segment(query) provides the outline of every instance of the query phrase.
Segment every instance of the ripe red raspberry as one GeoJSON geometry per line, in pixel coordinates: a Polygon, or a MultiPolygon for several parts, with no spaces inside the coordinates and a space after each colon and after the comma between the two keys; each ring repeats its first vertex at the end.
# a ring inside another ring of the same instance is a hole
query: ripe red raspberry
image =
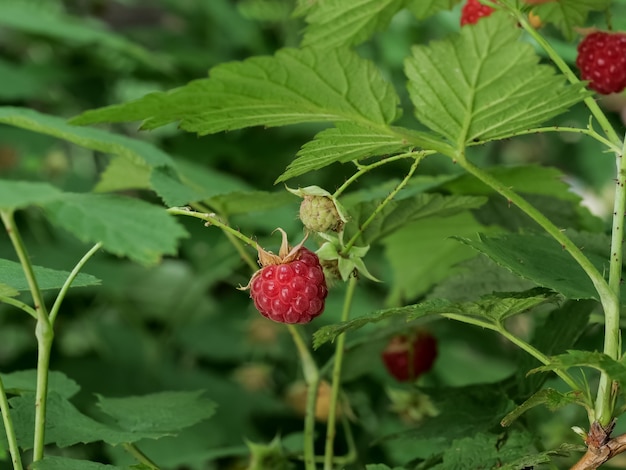
{"type": "Polygon", "coordinates": [[[280,323],[308,323],[323,312],[325,300],[328,292],[323,271],[317,255],[300,244],[293,248],[288,247],[286,235],[282,229],[283,241],[279,255],[275,255],[259,248],[259,262],[263,267],[254,274],[249,284],[251,297],[256,307],[263,316],[280,323]]]}
{"type": "Polygon", "coordinates": [[[626,34],[622,33],[594,32],[585,37],[578,46],[578,53],[576,64],[581,73],[581,79],[589,81],[588,87],[602,94],[607,94],[621,92],[626,86],[626,34]]]}
{"type": "Polygon", "coordinates": [[[389,373],[399,381],[415,380],[421,375],[431,369],[437,356],[437,341],[432,335],[424,331],[421,331],[411,338],[405,335],[398,335],[393,337],[388,344],[382,354],[382,359],[389,373]]]}
{"type": "Polygon", "coordinates": [[[468,24],[474,24],[478,22],[480,18],[489,16],[494,10],[490,7],[486,5],[481,4],[478,0],[468,0],[465,4],[462,9],[461,16],[461,26],[464,26],[468,24]]]}

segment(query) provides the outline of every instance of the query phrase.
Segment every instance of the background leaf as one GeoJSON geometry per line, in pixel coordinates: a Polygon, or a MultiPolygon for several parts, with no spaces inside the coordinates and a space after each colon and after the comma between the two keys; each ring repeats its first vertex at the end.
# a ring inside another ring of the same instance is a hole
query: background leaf
{"type": "MultiPolygon", "coordinates": [[[[4,259],[0,259],[0,283],[3,283],[19,291],[29,291],[29,286],[20,263],[4,259]]],[[[65,271],[56,270],[38,266],[33,266],[34,272],[41,290],[61,289],[70,273],[65,271]]],[[[79,273],[72,283],[72,287],[80,287],[98,285],[102,282],[91,274],[79,273]]]]}
{"type": "MultiPolygon", "coordinates": [[[[2,378],[5,389],[11,394],[35,393],[36,389],[36,383],[37,371],[33,369],[12,372],[6,374],[2,374],[2,378]]],[[[58,371],[49,371],[48,386],[50,391],[58,394],[63,398],[69,399],[75,395],[80,391],[80,386],[72,379],[63,373],[58,371]]]]}
{"type": "Polygon", "coordinates": [[[268,127],[307,122],[353,121],[379,126],[391,123],[399,116],[398,104],[399,100],[392,86],[384,80],[372,63],[345,49],[323,50],[307,48],[303,49],[283,49],[271,57],[254,57],[241,62],[222,64],[212,69],[208,79],[194,81],[183,87],[167,93],[153,93],[133,102],[86,112],[72,121],[76,124],[145,120],[143,127],[151,129],[179,120],[181,128],[201,135],[261,125],[268,127]]]}
{"type": "Polygon", "coordinates": [[[453,8],[453,6],[460,2],[460,0],[409,0],[407,7],[418,19],[424,19],[442,10],[449,10],[453,8]]]}
{"type": "Polygon", "coordinates": [[[121,428],[135,432],[153,431],[164,432],[174,432],[196,424],[211,417],[215,413],[216,404],[202,395],[205,391],[176,392],[172,391],[140,396],[119,398],[109,398],[98,395],[98,407],[105,413],[112,417],[121,428]]]}
{"type": "Polygon", "coordinates": [[[566,0],[568,1],[549,2],[542,5],[534,6],[533,11],[545,22],[553,23],[558,28],[568,41],[572,41],[576,35],[575,28],[585,23],[590,12],[597,11],[602,11],[608,9],[611,3],[611,0],[566,0]]]}
{"type": "Polygon", "coordinates": [[[62,199],[44,206],[46,213],[53,223],[67,230],[83,241],[102,242],[106,250],[121,256],[126,256],[140,263],[148,265],[158,262],[163,254],[175,254],[178,240],[186,236],[186,231],[163,209],[139,200],[110,195],[92,194],[65,194],[62,199]]]}
{"type": "Polygon", "coordinates": [[[6,210],[12,211],[18,209],[24,208],[30,205],[46,203],[61,197],[62,193],[56,188],[48,183],[38,182],[16,181],[2,181],[0,188],[0,208],[6,210]]]}
{"type": "Polygon", "coordinates": [[[313,46],[331,49],[335,47],[357,44],[364,41],[373,33],[386,27],[397,12],[403,7],[407,0],[327,0],[316,4],[305,18],[308,24],[302,42],[303,46],[313,46]]]}
{"type": "Polygon", "coordinates": [[[72,459],[63,457],[48,456],[41,460],[33,463],[33,468],[36,470],[130,470],[138,468],[136,467],[123,467],[103,464],[81,460],[72,459]]]}

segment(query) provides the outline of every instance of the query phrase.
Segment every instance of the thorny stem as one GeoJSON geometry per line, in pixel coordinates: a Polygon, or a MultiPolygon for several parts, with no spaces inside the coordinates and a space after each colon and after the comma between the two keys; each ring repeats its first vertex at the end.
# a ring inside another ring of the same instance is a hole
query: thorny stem
{"type": "Polygon", "coordinates": [[[98,242],[82,257],[69,274],[56,298],[54,303],[50,311],[49,318],[50,324],[53,326],[61,305],[73,281],[90,258],[102,247],[102,243],[98,242]]]}
{"type": "Polygon", "coordinates": [[[333,195],[333,197],[337,198],[353,183],[364,174],[374,169],[389,163],[403,159],[410,158],[416,158],[418,155],[422,157],[435,153],[434,151],[418,151],[420,152],[412,151],[389,157],[367,165],[357,165],[358,171],[356,172],[349,178],[337,189],[333,195]]]}
{"type": "Polygon", "coordinates": [[[361,235],[390,201],[395,198],[399,191],[404,188],[411,178],[416,170],[419,164],[425,156],[422,154],[416,157],[409,171],[405,177],[394,189],[376,208],[372,213],[361,225],[356,233],[343,248],[341,254],[346,255],[354,245],[361,235]]]}
{"type": "Polygon", "coordinates": [[[134,457],[137,461],[146,466],[151,470],[160,470],[157,464],[153,462],[150,458],[133,443],[124,443],[122,446],[128,453],[134,457]]]}
{"type": "MultiPolygon", "coordinates": [[[[605,320],[604,353],[613,359],[618,360],[621,356],[620,313],[620,294],[622,278],[622,271],[624,219],[626,208],[626,162],[624,156],[626,149],[626,138],[621,153],[616,156],[616,185],[614,203],[609,273],[609,287],[614,296],[611,302],[603,302],[605,320]]],[[[610,378],[606,373],[601,373],[596,400],[596,418],[602,426],[607,426],[613,418],[614,406],[614,400],[612,382],[610,378]]]]}
{"type": "Polygon", "coordinates": [[[37,315],[37,322],[35,332],[38,344],[37,378],[35,404],[35,424],[33,448],[33,462],[41,460],[44,454],[45,432],[48,380],[48,374],[50,355],[53,338],[53,331],[42,295],[39,287],[25,246],[16,225],[12,211],[0,211],[0,215],[25,274],[34,303],[34,309],[37,315]]]}
{"type": "MultiPolygon", "coordinates": [[[[335,422],[336,424],[336,413],[341,381],[341,373],[346,335],[343,333],[338,336],[335,354],[335,358],[332,377],[332,385],[327,426],[326,442],[324,460],[324,470],[332,470],[334,453],[334,443],[336,431],[335,422]]],[[[340,322],[346,322],[348,320],[357,283],[357,279],[354,275],[350,277],[347,290],[344,299],[344,303],[340,322]]]]}
{"type": "Polygon", "coordinates": [[[10,453],[13,465],[13,470],[22,470],[23,468],[20,453],[12,420],[10,414],[9,404],[5,389],[1,377],[0,379],[0,409],[2,416],[6,436],[8,441],[10,453]]]}

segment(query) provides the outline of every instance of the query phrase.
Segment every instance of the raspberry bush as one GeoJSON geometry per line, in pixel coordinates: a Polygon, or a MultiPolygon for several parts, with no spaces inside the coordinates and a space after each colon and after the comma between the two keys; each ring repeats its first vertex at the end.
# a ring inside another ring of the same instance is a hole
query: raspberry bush
{"type": "Polygon", "coordinates": [[[7,0],[0,3],[0,217],[6,233],[0,244],[0,470],[150,469],[367,470],[572,468],[578,470],[619,464],[626,436],[623,417],[626,376],[621,328],[626,163],[624,158],[625,2],[600,0],[394,0],[150,2],[42,2],[7,0]],[[284,239],[276,255],[272,251],[278,230],[284,239]]]}

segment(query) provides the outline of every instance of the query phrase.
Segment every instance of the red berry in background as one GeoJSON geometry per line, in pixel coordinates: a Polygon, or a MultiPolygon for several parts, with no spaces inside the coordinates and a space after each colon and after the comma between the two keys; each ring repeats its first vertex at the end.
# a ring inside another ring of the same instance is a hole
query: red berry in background
{"type": "Polygon", "coordinates": [[[480,18],[488,16],[494,11],[491,7],[482,4],[477,0],[468,0],[465,4],[462,9],[461,16],[461,26],[464,26],[468,24],[473,24],[477,23],[480,18]]]}
{"type": "Polygon", "coordinates": [[[414,336],[400,335],[394,336],[387,345],[382,354],[382,359],[389,373],[399,381],[405,381],[414,380],[424,373],[430,371],[437,356],[437,340],[430,333],[423,331],[419,331],[414,336]]]}
{"type": "Polygon", "coordinates": [[[323,271],[317,255],[300,244],[293,248],[289,247],[285,232],[280,230],[283,236],[283,242],[278,256],[259,248],[259,261],[262,268],[254,274],[249,284],[250,294],[258,311],[267,318],[280,323],[308,323],[323,312],[325,300],[328,292],[323,271]]]}
{"type": "Polygon", "coordinates": [[[626,88],[626,33],[593,32],[585,37],[578,46],[578,52],[576,64],[580,71],[582,80],[589,80],[588,87],[601,94],[607,94],[620,92],[626,88]]]}

